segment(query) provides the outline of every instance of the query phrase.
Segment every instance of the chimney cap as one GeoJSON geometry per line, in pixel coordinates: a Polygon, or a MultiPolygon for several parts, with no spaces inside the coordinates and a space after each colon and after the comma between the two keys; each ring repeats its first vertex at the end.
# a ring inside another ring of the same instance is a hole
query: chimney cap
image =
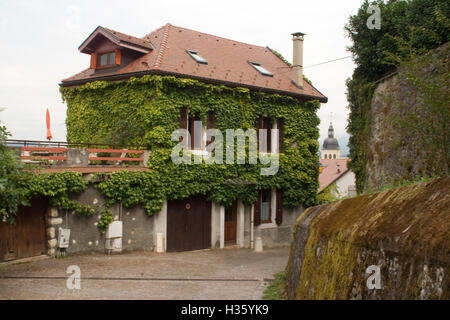
{"type": "Polygon", "coordinates": [[[297,32],[290,34],[295,37],[298,36],[304,36],[305,34],[301,32],[297,32]]]}

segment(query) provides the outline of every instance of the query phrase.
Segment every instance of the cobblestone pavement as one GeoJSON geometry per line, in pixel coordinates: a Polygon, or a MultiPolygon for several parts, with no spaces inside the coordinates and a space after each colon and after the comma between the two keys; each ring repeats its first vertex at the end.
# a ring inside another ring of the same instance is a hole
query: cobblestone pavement
{"type": "Polygon", "coordinates": [[[290,248],[265,249],[263,253],[256,253],[247,249],[219,249],[188,252],[158,254],[153,252],[135,252],[116,255],[90,254],[74,255],[61,259],[49,258],[36,261],[0,264],[0,299],[198,299],[216,299],[220,300],[237,299],[261,299],[263,291],[274,275],[286,267],[290,248]],[[81,272],[81,290],[68,290],[66,284],[68,276],[67,268],[72,265],[77,265],[81,272]]]}

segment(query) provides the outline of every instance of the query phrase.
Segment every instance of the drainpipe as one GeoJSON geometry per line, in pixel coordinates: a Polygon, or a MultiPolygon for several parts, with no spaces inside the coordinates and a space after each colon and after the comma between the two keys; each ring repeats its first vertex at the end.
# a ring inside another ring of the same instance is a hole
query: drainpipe
{"type": "Polygon", "coordinates": [[[254,247],[254,204],[252,204],[251,207],[251,217],[250,234],[250,248],[253,249],[254,247]]]}

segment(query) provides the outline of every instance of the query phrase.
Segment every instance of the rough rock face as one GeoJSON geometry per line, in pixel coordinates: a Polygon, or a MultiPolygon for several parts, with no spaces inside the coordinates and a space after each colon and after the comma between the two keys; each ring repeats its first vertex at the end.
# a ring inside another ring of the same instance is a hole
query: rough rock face
{"type": "MultiPolygon", "coordinates": [[[[421,99],[421,92],[409,81],[401,69],[397,74],[387,78],[379,83],[376,88],[372,99],[370,111],[370,122],[366,150],[366,165],[365,169],[366,175],[365,190],[377,188],[403,180],[412,180],[436,173],[427,163],[427,152],[423,137],[427,131],[425,127],[415,132],[405,129],[401,130],[398,126],[399,121],[403,121],[408,114],[413,114],[420,118],[431,117],[428,113],[428,106],[423,107],[421,99]]],[[[433,55],[434,59],[432,63],[421,70],[421,77],[433,79],[438,72],[438,67],[433,64],[448,63],[450,48],[450,42],[435,50],[433,55]]]]}
{"type": "Polygon", "coordinates": [[[450,243],[450,176],[438,179],[374,194],[339,201],[308,209],[299,218],[296,224],[287,271],[287,285],[289,297],[293,299],[449,299],[450,243]],[[380,281],[378,289],[366,285],[375,283],[376,272],[372,268],[379,268],[380,281]]]}

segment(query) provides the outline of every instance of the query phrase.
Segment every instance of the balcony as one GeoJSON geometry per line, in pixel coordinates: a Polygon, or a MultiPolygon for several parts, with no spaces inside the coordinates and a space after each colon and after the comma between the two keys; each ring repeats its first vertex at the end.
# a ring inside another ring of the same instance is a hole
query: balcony
{"type": "Polygon", "coordinates": [[[59,172],[69,170],[84,173],[91,173],[112,172],[124,170],[148,171],[147,165],[150,152],[144,146],[134,145],[90,144],[92,143],[74,143],[24,140],[7,140],[6,143],[9,148],[15,151],[23,163],[32,164],[37,169],[32,169],[41,172],[59,172]]]}

